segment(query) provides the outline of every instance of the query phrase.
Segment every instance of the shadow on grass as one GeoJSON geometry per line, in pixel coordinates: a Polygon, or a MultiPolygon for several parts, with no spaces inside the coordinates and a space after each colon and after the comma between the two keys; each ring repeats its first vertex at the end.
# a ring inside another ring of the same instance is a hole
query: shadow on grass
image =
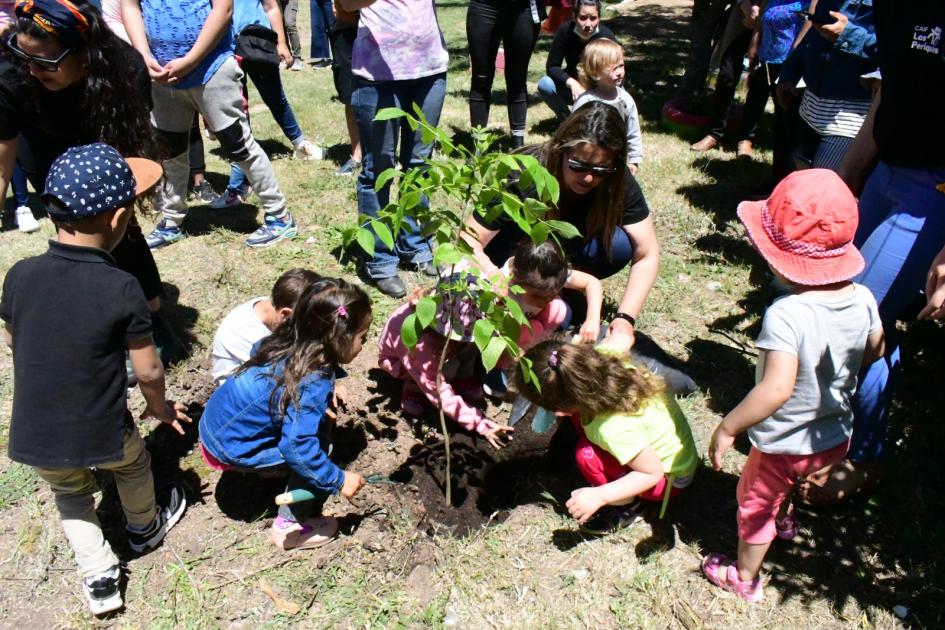
{"type": "MultiPolygon", "coordinates": [[[[169,334],[164,346],[160,348],[161,357],[166,365],[175,364],[191,356],[198,341],[194,329],[201,313],[194,307],[180,303],[180,290],[172,283],[162,282],[163,292],[161,299],[160,315],[166,330],[169,334]]],[[[160,347],[165,333],[156,329],[155,339],[160,347]]]]}
{"type": "MultiPolygon", "coordinates": [[[[194,447],[198,439],[198,420],[204,409],[201,405],[191,405],[188,414],[192,419],[192,423],[182,423],[185,435],[180,435],[170,425],[160,424],[153,428],[145,438],[146,446],[151,458],[151,469],[154,479],[154,487],[158,507],[164,504],[171,488],[176,485],[182,488],[188,505],[204,504],[203,485],[197,472],[192,469],[182,470],[179,463],[194,447]]],[[[125,563],[136,556],[128,544],[124,515],[113,473],[99,469],[94,471],[98,483],[102,491],[102,500],[97,511],[104,535],[120,560],[125,563]]]]}
{"type": "MultiPolygon", "coordinates": [[[[777,591],[783,600],[797,599],[803,603],[826,598],[837,611],[854,599],[865,611],[874,606],[888,610],[900,604],[912,611],[904,623],[918,627],[940,627],[945,620],[942,604],[945,569],[932,549],[941,549],[945,539],[940,523],[945,511],[945,481],[938,472],[938,464],[945,455],[945,429],[937,412],[945,404],[940,375],[945,367],[942,354],[928,349],[943,346],[943,329],[921,321],[910,325],[904,340],[903,363],[905,376],[891,415],[886,480],[873,492],[834,507],[814,509],[796,506],[802,533],[792,541],[775,540],[766,560],[765,571],[770,578],[768,589],[777,591]]],[[[676,523],[680,541],[698,544],[704,552],[719,551],[734,556],[737,541],[735,487],[737,477],[703,468],[683,497],[674,501],[668,515],[676,523]]],[[[711,364],[690,363],[693,376],[710,380],[708,387],[731,394],[731,398],[713,398],[720,411],[730,409],[754,382],[750,372],[737,351],[704,341],[691,343],[692,356],[711,357],[711,364]],[[713,373],[712,365],[741,365],[741,370],[713,373]]]]}
{"type": "Polygon", "coordinates": [[[717,159],[720,154],[714,153],[697,157],[693,162],[693,167],[703,172],[710,181],[703,183],[694,183],[680,187],[676,192],[683,195],[693,207],[709,215],[719,231],[723,231],[729,224],[738,224],[736,212],[738,204],[751,196],[751,191],[760,189],[766,182],[770,172],[769,166],[753,160],[737,159],[717,159]]]}

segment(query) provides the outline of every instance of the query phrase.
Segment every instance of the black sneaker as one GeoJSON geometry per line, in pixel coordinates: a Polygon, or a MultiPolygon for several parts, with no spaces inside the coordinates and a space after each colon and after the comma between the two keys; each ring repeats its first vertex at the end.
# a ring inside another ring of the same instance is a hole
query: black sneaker
{"type": "Polygon", "coordinates": [[[595,536],[602,536],[614,533],[630,526],[639,516],[642,510],[642,501],[638,499],[632,503],[624,506],[614,506],[608,505],[603,507],[590,519],[578,528],[581,532],[595,536]]]}
{"type": "Polygon", "coordinates": [[[401,278],[397,275],[386,278],[373,279],[372,281],[377,289],[383,294],[395,298],[403,298],[406,294],[406,288],[401,278]]]}
{"type": "Polygon", "coordinates": [[[83,589],[92,613],[96,615],[101,615],[118,609],[123,606],[123,601],[120,586],[121,573],[119,565],[115,565],[103,573],[95,576],[83,578],[83,589]]]}
{"type": "Polygon", "coordinates": [[[150,525],[143,531],[135,531],[129,528],[126,530],[130,547],[136,553],[140,555],[148,552],[160,545],[167,533],[180,519],[186,508],[186,501],[183,491],[179,486],[175,485],[169,490],[166,502],[158,506],[158,513],[150,525]]]}
{"type": "Polygon", "coordinates": [[[314,68],[320,69],[324,68],[328,68],[332,66],[332,60],[329,58],[323,58],[321,59],[315,59],[311,62],[311,66],[314,68]]]}

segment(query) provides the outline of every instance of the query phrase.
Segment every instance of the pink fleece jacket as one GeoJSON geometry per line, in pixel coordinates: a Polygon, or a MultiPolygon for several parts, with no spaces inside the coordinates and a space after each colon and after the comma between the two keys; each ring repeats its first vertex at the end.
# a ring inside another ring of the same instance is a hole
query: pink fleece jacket
{"type": "MultiPolygon", "coordinates": [[[[445,379],[437,393],[436,372],[445,339],[429,328],[423,332],[414,348],[408,349],[401,339],[400,333],[403,322],[415,309],[412,304],[405,304],[392,313],[379,338],[379,367],[394,377],[402,380],[411,379],[434,406],[441,406],[445,413],[466,429],[483,434],[489,431],[491,423],[487,421],[480,409],[467,403],[445,379]]],[[[566,315],[567,308],[561,299],[557,298],[530,320],[531,329],[523,326],[519,342],[523,348],[539,342],[559,326],[566,315]]]]}

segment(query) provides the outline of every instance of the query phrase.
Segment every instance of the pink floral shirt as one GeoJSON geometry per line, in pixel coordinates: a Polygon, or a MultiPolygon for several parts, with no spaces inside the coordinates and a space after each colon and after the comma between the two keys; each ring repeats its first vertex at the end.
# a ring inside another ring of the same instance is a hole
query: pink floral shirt
{"type": "Polygon", "coordinates": [[[370,81],[392,81],[416,79],[446,72],[448,65],[448,56],[444,39],[438,24],[433,0],[378,0],[361,10],[358,31],[352,54],[352,74],[370,81]]]}

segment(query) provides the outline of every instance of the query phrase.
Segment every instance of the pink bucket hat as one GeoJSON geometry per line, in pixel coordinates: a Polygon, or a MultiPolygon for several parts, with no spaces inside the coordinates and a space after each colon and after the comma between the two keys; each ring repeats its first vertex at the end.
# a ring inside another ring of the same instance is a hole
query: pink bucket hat
{"type": "Polygon", "coordinates": [[[737,211],[753,245],[771,267],[793,283],[808,286],[819,286],[850,280],[862,271],[865,263],[860,253],[852,243],[858,224],[858,204],[845,183],[832,171],[824,169],[810,169],[790,174],[777,185],[767,200],[741,202],[737,211]]]}

